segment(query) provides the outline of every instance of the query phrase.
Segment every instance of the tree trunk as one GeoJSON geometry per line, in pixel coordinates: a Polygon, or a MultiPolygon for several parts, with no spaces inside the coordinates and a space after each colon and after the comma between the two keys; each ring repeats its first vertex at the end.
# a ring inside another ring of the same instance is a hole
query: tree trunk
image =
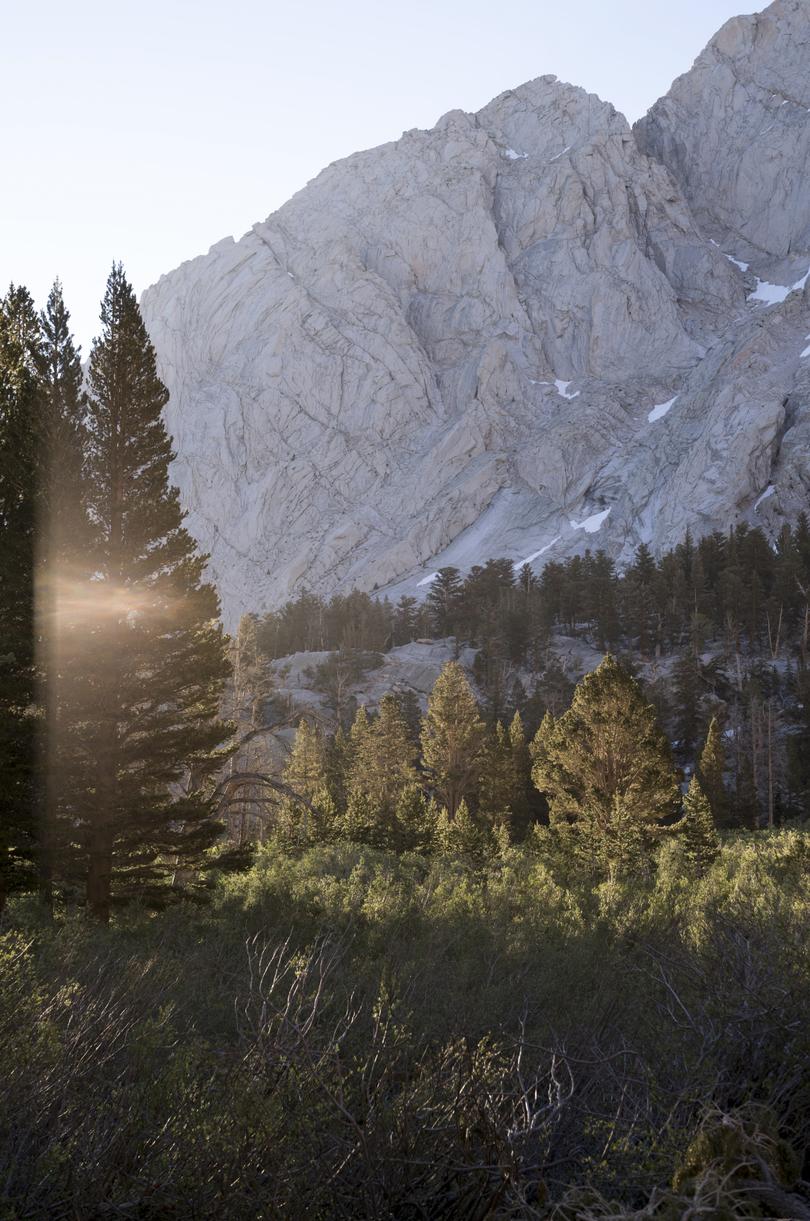
{"type": "Polygon", "coordinates": [[[112,829],[108,824],[94,828],[91,834],[88,849],[88,867],[86,887],[87,909],[92,918],[104,924],[109,924],[111,912],[112,851],[113,843],[112,829]]]}

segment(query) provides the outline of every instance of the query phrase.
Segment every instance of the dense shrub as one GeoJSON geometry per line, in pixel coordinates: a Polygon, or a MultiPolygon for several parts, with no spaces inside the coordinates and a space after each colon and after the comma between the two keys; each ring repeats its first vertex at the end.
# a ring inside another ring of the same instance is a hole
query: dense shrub
{"type": "Polygon", "coordinates": [[[0,1037],[4,1051],[0,1120],[0,1217],[68,1217],[646,1217],[805,1216],[808,1206],[797,1157],[810,1135],[807,930],[809,834],[792,830],[725,838],[719,859],[702,874],[691,872],[675,838],[662,844],[651,876],[596,886],[564,868],[543,834],[473,867],[464,857],[402,855],[350,844],[323,846],[292,857],[272,843],[263,847],[251,872],[224,881],[211,910],[179,909],[95,929],[72,917],[45,929],[20,900],[0,941],[0,1037]]]}

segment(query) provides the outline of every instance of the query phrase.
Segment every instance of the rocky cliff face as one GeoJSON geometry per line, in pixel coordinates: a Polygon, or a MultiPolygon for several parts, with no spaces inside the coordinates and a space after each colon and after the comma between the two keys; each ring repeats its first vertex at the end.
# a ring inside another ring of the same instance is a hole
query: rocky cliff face
{"type": "Polygon", "coordinates": [[[209,553],[229,625],[242,612],[278,604],[303,586],[323,593],[354,586],[414,592],[444,563],[470,564],[498,554],[537,564],[596,545],[625,561],[641,540],[659,549],[679,541],[687,525],[701,533],[746,517],[775,530],[810,494],[810,157],[810,8],[805,0],[779,0],[762,14],[728,22],[689,72],[633,131],[609,103],[547,76],[502,95],[476,114],[450,112],[436,126],[332,165],[269,219],[164,277],[143,296],[143,310],[171,396],[166,416],[179,455],[173,472],[189,512],[189,527],[209,553]]]}

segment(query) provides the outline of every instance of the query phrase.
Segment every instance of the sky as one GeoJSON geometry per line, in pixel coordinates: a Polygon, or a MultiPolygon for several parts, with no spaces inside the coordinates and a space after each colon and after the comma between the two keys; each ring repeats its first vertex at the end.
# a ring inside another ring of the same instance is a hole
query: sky
{"type": "Polygon", "coordinates": [[[691,63],[717,28],[738,11],[755,11],[742,0],[564,0],[296,0],[76,0],[2,1],[3,35],[0,50],[0,121],[6,179],[0,191],[0,284],[25,283],[40,304],[58,274],[85,355],[97,330],[98,305],[112,260],[122,260],[138,294],[161,275],[230,234],[237,237],[284,202],[327,164],[355,151],[397,138],[406,129],[431,126],[449,109],[477,110],[495,95],[550,72],[611,100],[632,121],[641,115],[691,63]]]}

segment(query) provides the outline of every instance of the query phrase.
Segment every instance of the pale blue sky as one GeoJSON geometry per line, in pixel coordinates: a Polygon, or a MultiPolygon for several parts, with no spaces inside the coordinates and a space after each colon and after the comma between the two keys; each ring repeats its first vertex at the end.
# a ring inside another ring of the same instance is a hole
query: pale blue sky
{"type": "Polygon", "coordinates": [[[112,259],[122,259],[137,290],[230,233],[238,236],[273,210],[332,160],[397,137],[407,128],[431,126],[447,109],[477,109],[495,95],[540,74],[554,73],[610,100],[632,120],[639,116],[694,59],[713,32],[734,13],[752,10],[741,0],[611,0],[410,0],[408,4],[369,0],[304,0],[296,4],[274,0],[72,0],[4,0],[0,74],[0,108],[6,180],[0,196],[0,286],[23,281],[41,301],[56,273],[61,276],[79,338],[86,347],[95,332],[98,300],[112,259]]]}

